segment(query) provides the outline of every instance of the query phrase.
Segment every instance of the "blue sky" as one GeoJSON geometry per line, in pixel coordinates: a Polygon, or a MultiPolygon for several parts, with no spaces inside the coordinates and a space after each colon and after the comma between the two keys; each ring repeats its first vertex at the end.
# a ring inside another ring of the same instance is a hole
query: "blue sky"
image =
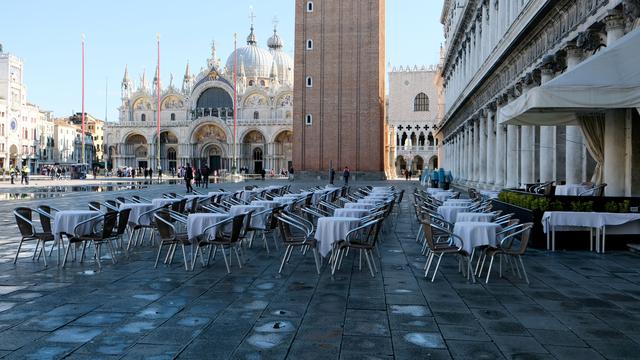
{"type": "MultiPolygon", "coordinates": [[[[233,49],[233,33],[237,32],[240,46],[244,43],[249,30],[249,7],[254,7],[256,31],[260,45],[266,48],[266,41],[272,32],[274,16],[279,20],[278,30],[285,42],[285,51],[293,55],[294,21],[294,0],[248,0],[220,1],[185,0],[178,2],[139,0],[128,1],[24,0],[7,2],[2,5],[2,24],[0,28],[0,39],[5,51],[21,57],[25,63],[25,79],[28,89],[28,100],[47,110],[53,110],[56,116],[65,116],[81,110],[81,34],[86,34],[86,111],[100,118],[104,118],[106,107],[109,121],[117,120],[117,108],[120,104],[120,87],[125,65],[129,67],[130,76],[137,82],[143,69],[147,69],[147,78],[151,83],[156,64],[156,33],[160,33],[162,50],[161,73],[163,84],[168,84],[170,72],[174,77],[174,84],[180,85],[188,60],[193,72],[197,72],[209,56],[211,41],[215,39],[219,56],[224,62],[233,49]],[[108,93],[104,92],[108,80],[108,93]]],[[[386,0],[387,60],[392,66],[437,63],[439,46],[442,41],[442,29],[439,20],[443,0],[386,0]]]]}

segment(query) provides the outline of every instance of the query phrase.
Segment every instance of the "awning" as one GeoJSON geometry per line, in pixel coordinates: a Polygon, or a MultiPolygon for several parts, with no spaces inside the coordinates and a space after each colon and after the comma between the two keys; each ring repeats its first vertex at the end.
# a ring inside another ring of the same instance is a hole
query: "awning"
{"type": "Polygon", "coordinates": [[[577,113],[609,109],[640,108],[640,67],[639,63],[640,55],[640,29],[636,29],[615,42],[612,46],[604,49],[581,63],[571,70],[559,76],[545,84],[527,91],[514,101],[501,109],[498,114],[498,122],[503,124],[520,125],[564,125],[577,124],[577,113]]]}

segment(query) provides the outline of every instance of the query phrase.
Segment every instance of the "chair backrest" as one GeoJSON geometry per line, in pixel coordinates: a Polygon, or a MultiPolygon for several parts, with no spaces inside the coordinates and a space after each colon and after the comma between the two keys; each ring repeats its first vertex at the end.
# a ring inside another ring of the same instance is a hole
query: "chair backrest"
{"type": "Polygon", "coordinates": [[[517,229],[509,234],[509,235],[502,240],[501,246],[506,253],[514,255],[521,255],[525,253],[527,248],[530,236],[533,223],[530,222],[519,225],[517,229]],[[520,241],[518,247],[513,247],[514,240],[518,239],[518,237],[520,241]]]}
{"type": "Polygon", "coordinates": [[[118,213],[113,211],[105,212],[103,219],[103,225],[101,234],[101,238],[104,239],[112,237],[114,234],[114,229],[116,229],[117,223],[118,213]]]}
{"type": "Polygon", "coordinates": [[[35,228],[32,222],[32,209],[25,207],[19,207],[14,209],[14,213],[16,220],[16,222],[22,236],[24,237],[28,236],[32,236],[35,232],[35,228]]]}
{"type": "Polygon", "coordinates": [[[106,206],[105,206],[108,212],[115,211],[117,211],[118,207],[118,202],[115,200],[106,200],[105,203],[106,206]]]}
{"type": "Polygon", "coordinates": [[[156,227],[160,236],[161,240],[174,240],[176,232],[174,227],[171,222],[171,216],[168,211],[163,209],[156,212],[154,216],[156,227]]]}
{"type": "Polygon", "coordinates": [[[270,230],[274,230],[278,227],[278,222],[277,215],[283,211],[285,207],[285,205],[281,205],[273,208],[269,219],[269,228],[270,230]]]}
{"type": "MultiPolygon", "coordinates": [[[[234,216],[232,222],[231,231],[228,235],[223,237],[228,243],[233,243],[238,242],[241,236],[242,236],[242,232],[245,227],[245,220],[248,215],[244,213],[240,214],[234,216]]],[[[225,226],[218,226],[217,229],[218,234],[223,234],[225,226]]],[[[218,236],[215,237],[219,238],[218,236]]]]}
{"type": "Polygon", "coordinates": [[[117,197],[116,200],[118,202],[121,204],[122,204],[126,203],[126,199],[123,197],[117,197]]]}
{"type": "Polygon", "coordinates": [[[245,216],[244,220],[243,225],[241,228],[240,237],[245,237],[248,232],[251,225],[251,220],[255,210],[250,210],[252,211],[249,211],[244,214],[245,216]]]}
{"type": "Polygon", "coordinates": [[[38,208],[40,222],[43,229],[43,232],[48,233],[52,233],[51,218],[48,216],[43,213],[45,213],[51,216],[53,215],[52,212],[53,209],[48,205],[40,205],[38,208]]]}
{"type": "Polygon", "coordinates": [[[88,204],[89,210],[96,211],[100,211],[101,203],[97,201],[90,201],[88,204]]]}
{"type": "Polygon", "coordinates": [[[124,209],[119,211],[118,214],[118,219],[117,234],[120,235],[124,234],[125,231],[129,220],[131,210],[130,208],[128,209],[124,209]]]}

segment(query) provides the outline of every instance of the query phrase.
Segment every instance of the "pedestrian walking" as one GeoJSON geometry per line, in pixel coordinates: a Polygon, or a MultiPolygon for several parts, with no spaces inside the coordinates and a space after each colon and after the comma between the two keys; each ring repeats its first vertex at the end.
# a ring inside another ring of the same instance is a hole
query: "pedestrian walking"
{"type": "Polygon", "coordinates": [[[23,180],[26,185],[29,185],[29,174],[30,170],[28,166],[26,165],[25,164],[22,168],[22,172],[21,185],[23,180]]]}
{"type": "Polygon", "coordinates": [[[203,186],[208,189],[209,182],[210,170],[208,166],[206,165],[202,168],[201,172],[203,180],[203,186]]]}
{"type": "Polygon", "coordinates": [[[292,166],[289,170],[289,181],[293,181],[294,179],[294,169],[292,166]]]}
{"type": "Polygon", "coordinates": [[[150,168],[148,171],[149,177],[149,179],[152,183],[153,177],[153,170],[150,168]]]}
{"type": "Polygon", "coordinates": [[[196,187],[201,187],[202,175],[200,169],[196,169],[195,178],[195,183],[196,187]]]}
{"type": "Polygon", "coordinates": [[[10,173],[11,184],[15,184],[16,170],[14,166],[11,166],[9,171],[10,173]]]}
{"type": "Polygon", "coordinates": [[[345,186],[349,186],[348,185],[350,174],[349,168],[345,166],[343,173],[343,178],[345,186]]]}
{"type": "Polygon", "coordinates": [[[193,190],[191,183],[193,179],[193,170],[190,165],[191,164],[187,164],[185,169],[184,178],[186,186],[187,192],[188,193],[192,192],[193,190]]]}
{"type": "Polygon", "coordinates": [[[334,168],[332,166],[329,171],[329,181],[332,186],[334,184],[335,172],[334,168]]]}

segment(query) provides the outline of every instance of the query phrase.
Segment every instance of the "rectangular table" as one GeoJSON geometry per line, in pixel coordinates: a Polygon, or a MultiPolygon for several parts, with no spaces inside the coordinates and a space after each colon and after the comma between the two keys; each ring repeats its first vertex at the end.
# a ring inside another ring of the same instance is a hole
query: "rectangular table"
{"type": "MultiPolygon", "coordinates": [[[[189,214],[187,221],[187,230],[188,238],[192,239],[200,235],[203,235],[204,229],[210,226],[229,218],[229,214],[215,213],[196,213],[194,214],[189,214]]],[[[215,227],[206,232],[209,234],[215,234],[215,227]]]]}
{"type": "Polygon", "coordinates": [[[351,230],[359,226],[360,220],[359,218],[338,217],[322,217],[318,219],[316,230],[315,238],[318,242],[318,246],[321,257],[326,257],[332,250],[334,242],[346,239],[346,234],[351,230]]]}

